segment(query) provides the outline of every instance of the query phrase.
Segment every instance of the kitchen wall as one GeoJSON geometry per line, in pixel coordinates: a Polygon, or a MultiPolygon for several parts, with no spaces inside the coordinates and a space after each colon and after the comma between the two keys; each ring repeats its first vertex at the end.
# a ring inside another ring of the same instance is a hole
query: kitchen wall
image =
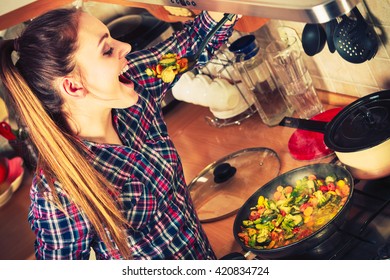
{"type": "MultiPolygon", "coordinates": [[[[374,28],[379,38],[379,48],[375,57],[369,61],[359,64],[350,63],[342,59],[337,52],[331,54],[326,45],[322,52],[312,57],[305,55],[305,60],[313,79],[314,84],[316,88],[349,95],[359,97],[384,89],[390,89],[390,0],[364,0],[357,5],[359,10],[362,14],[374,28]]],[[[275,20],[271,20],[265,26],[254,32],[261,46],[265,46],[274,35],[277,34],[277,28],[281,26],[288,26],[294,28],[301,37],[305,23],[275,20]]]]}

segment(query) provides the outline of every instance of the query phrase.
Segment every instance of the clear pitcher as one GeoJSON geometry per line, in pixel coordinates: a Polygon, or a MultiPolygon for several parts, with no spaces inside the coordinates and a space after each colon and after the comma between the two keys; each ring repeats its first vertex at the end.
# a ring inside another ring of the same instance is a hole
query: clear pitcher
{"type": "Polygon", "coordinates": [[[229,50],[235,54],[235,67],[240,74],[242,81],[245,85],[253,94],[254,101],[258,112],[263,123],[269,126],[275,126],[279,124],[283,117],[292,115],[293,109],[277,86],[276,82],[268,66],[263,52],[261,52],[254,36],[252,35],[248,35],[242,37],[235,41],[230,45],[229,50]]]}

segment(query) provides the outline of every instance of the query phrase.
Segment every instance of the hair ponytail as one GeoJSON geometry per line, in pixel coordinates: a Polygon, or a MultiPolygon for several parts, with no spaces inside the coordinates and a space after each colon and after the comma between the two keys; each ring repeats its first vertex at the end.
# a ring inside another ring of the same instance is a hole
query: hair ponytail
{"type": "MultiPolygon", "coordinates": [[[[61,183],[61,187],[87,217],[106,246],[112,249],[116,246],[123,258],[127,259],[131,258],[126,231],[128,224],[121,212],[118,204],[110,194],[115,192],[114,187],[98,172],[92,166],[90,162],[91,158],[81,141],[60,124],[65,124],[64,120],[53,119],[53,115],[57,115],[60,108],[49,104],[58,102],[58,96],[54,98],[49,84],[44,90],[40,87],[54,78],[47,75],[47,81],[40,72],[32,73],[26,71],[38,71],[28,68],[34,63],[29,60],[19,62],[23,64],[24,74],[20,73],[13,63],[11,56],[14,49],[14,40],[5,40],[0,47],[0,76],[6,89],[10,94],[11,100],[21,120],[29,128],[29,135],[39,155],[38,159],[37,170],[42,170],[48,178],[56,178],[61,183]],[[49,108],[56,108],[57,112],[51,112],[49,108]],[[28,80],[23,79],[28,75],[28,80]],[[41,101],[46,98],[47,102],[41,101]]],[[[40,22],[33,26],[26,36],[35,33],[34,28],[41,28],[43,23],[51,21],[58,31],[62,29],[55,23],[62,21],[66,23],[75,22],[74,16],[77,15],[77,11],[64,9],[50,14],[43,18],[37,18],[40,22]]],[[[46,56],[41,63],[43,65],[48,64],[46,71],[52,75],[51,70],[56,68],[51,58],[46,56]]],[[[59,200],[53,185],[50,185],[55,202],[60,209],[59,200]]],[[[68,32],[73,41],[73,48],[77,39],[77,34],[70,34],[74,31],[68,29],[62,32],[68,32]]],[[[64,67],[70,67],[69,55],[61,55],[66,57],[64,67]]],[[[19,41],[20,52],[23,53],[24,43],[19,41]]],[[[19,40],[30,40],[23,35],[19,40]]],[[[42,46],[36,42],[34,45],[42,46]]],[[[73,54],[74,48],[69,53],[73,54]]],[[[48,38],[55,41],[55,38],[48,38]]],[[[44,51],[51,51],[43,48],[44,51]]],[[[59,62],[62,57],[58,57],[59,62]]]]}

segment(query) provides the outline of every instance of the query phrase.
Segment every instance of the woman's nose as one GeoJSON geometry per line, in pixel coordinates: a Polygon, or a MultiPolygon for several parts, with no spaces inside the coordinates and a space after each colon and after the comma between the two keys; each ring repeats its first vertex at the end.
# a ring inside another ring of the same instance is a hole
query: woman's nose
{"type": "Polygon", "coordinates": [[[128,43],[126,43],[118,41],[119,45],[119,58],[121,58],[125,56],[129,53],[130,53],[130,52],[132,48],[130,44],[128,43]]]}

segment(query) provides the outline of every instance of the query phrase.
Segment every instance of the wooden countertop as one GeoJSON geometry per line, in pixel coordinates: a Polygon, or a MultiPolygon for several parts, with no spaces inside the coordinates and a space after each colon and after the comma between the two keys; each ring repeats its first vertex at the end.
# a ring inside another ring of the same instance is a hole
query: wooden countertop
{"type": "MultiPolygon", "coordinates": [[[[308,164],[310,162],[296,161],[290,156],[287,145],[289,138],[295,129],[280,127],[270,128],[264,125],[257,114],[242,122],[241,125],[218,128],[213,127],[207,124],[204,118],[206,116],[212,116],[208,108],[186,103],[180,103],[165,115],[169,132],[181,157],[183,163],[185,176],[188,183],[194,178],[209,164],[239,150],[251,147],[267,147],[277,152],[281,162],[281,174],[291,169],[308,164]]],[[[20,188],[13,195],[10,202],[0,208],[0,260],[9,259],[15,260],[34,259],[34,251],[33,244],[35,237],[28,225],[27,218],[29,203],[29,189],[31,182],[31,175],[27,173],[20,188]]],[[[233,236],[233,228],[234,216],[216,222],[204,223],[203,226],[218,257],[221,257],[233,251],[242,251],[233,236]]],[[[327,93],[319,92],[320,97],[324,104],[331,103],[326,108],[345,105],[353,101],[353,97],[343,96],[327,93]]]]}

